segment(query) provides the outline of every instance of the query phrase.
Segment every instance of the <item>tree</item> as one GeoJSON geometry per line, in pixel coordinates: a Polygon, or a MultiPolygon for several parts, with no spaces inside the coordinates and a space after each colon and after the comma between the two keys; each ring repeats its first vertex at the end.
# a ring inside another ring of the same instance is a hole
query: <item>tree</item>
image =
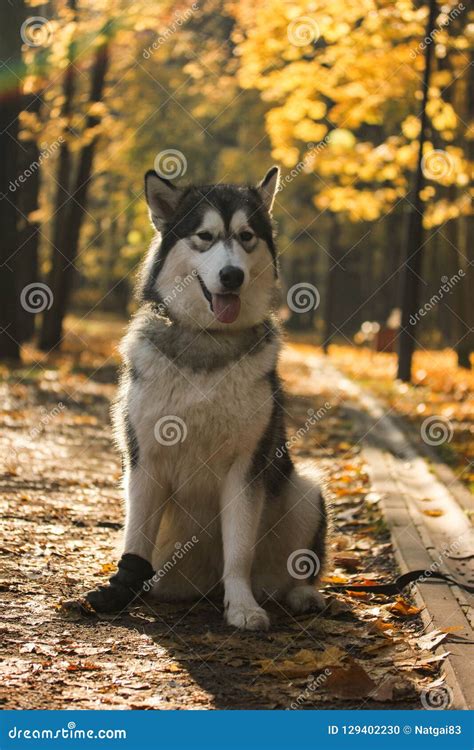
{"type": "MultiPolygon", "coordinates": [[[[452,166],[446,170],[424,170],[425,189],[419,191],[425,228],[437,228],[452,220],[462,225],[472,213],[466,188],[472,158],[460,136],[463,121],[470,123],[458,101],[449,102],[449,87],[453,80],[467,81],[466,51],[469,47],[469,17],[465,6],[451,0],[434,13],[428,44],[424,41],[427,9],[413,2],[378,0],[338,2],[334,0],[322,0],[314,10],[301,0],[289,4],[281,0],[264,0],[256,6],[251,0],[244,0],[231,6],[239,22],[235,37],[241,62],[239,79],[243,87],[258,89],[268,106],[266,121],[274,155],[298,181],[302,174],[313,176],[313,203],[319,211],[339,214],[344,225],[344,240],[349,242],[353,232],[345,231],[348,223],[366,223],[369,240],[356,242],[357,272],[362,286],[370,276],[373,284],[360,304],[355,303],[342,328],[351,324],[359,314],[375,314],[383,323],[389,302],[392,306],[400,270],[391,226],[398,226],[412,201],[411,186],[420,158],[419,144],[420,126],[418,115],[422,92],[420,85],[424,66],[423,50],[428,46],[433,59],[430,90],[426,106],[427,123],[422,157],[426,162],[441,149],[444,159],[452,166]],[[457,186],[452,198],[446,193],[450,185],[457,186]],[[451,70],[443,68],[443,59],[450,59],[451,70]]],[[[434,327],[435,315],[421,327],[421,335],[434,327]]],[[[354,267],[352,245],[341,248],[354,267]]],[[[429,263],[429,280],[439,288],[442,280],[432,278],[433,263],[429,263]]],[[[434,231],[427,251],[431,254],[436,240],[434,231]]],[[[450,259],[443,249],[442,270],[450,259]]]]}
{"type": "MultiPolygon", "coordinates": [[[[24,57],[27,71],[23,88],[23,104],[20,116],[20,128],[18,137],[22,145],[20,172],[28,177],[18,188],[19,228],[19,244],[22,262],[18,264],[17,285],[18,297],[25,287],[38,281],[40,273],[39,266],[40,223],[39,214],[39,200],[41,181],[41,163],[44,156],[40,148],[41,131],[43,127],[42,114],[44,107],[43,96],[45,84],[44,72],[46,68],[49,51],[47,46],[39,45],[35,47],[28,47],[24,57]]],[[[27,309],[20,307],[18,321],[18,335],[21,342],[31,339],[35,331],[35,316],[27,309]]]]}
{"type": "Polygon", "coordinates": [[[11,181],[17,178],[20,165],[20,150],[17,138],[19,127],[19,116],[22,106],[22,80],[24,76],[24,68],[22,60],[22,40],[20,32],[26,13],[24,2],[19,0],[12,6],[7,3],[0,4],[0,23],[2,30],[0,37],[0,80],[1,84],[0,111],[0,225],[2,229],[2,237],[0,243],[0,356],[18,359],[20,355],[18,325],[18,317],[19,303],[16,280],[18,269],[18,260],[16,256],[19,246],[19,235],[17,223],[17,194],[9,188],[11,181]]]}
{"type": "MultiPolygon", "coordinates": [[[[52,266],[49,278],[49,285],[54,297],[54,303],[44,314],[39,347],[47,352],[61,343],[63,323],[71,293],[73,279],[81,229],[85,213],[96,145],[98,140],[98,129],[101,119],[97,105],[101,103],[109,60],[109,51],[111,23],[107,23],[102,29],[97,46],[91,75],[90,108],[85,127],[84,142],[79,155],[75,183],[70,182],[70,156],[67,142],[61,151],[59,165],[56,219],[54,233],[52,266]]],[[[70,50],[70,62],[65,75],[63,116],[69,118],[72,105],[74,88],[74,58],[73,46],[70,50]]],[[[75,11],[75,1],[71,0],[71,9],[75,11]]]]}
{"type": "MultiPolygon", "coordinates": [[[[398,378],[409,382],[411,378],[412,359],[415,345],[415,341],[410,321],[419,308],[419,298],[420,278],[422,270],[423,246],[423,217],[424,207],[421,195],[424,186],[423,153],[426,139],[427,119],[427,107],[431,74],[432,44],[427,44],[425,54],[425,68],[423,82],[423,96],[420,114],[420,124],[417,163],[415,181],[410,209],[406,242],[407,253],[404,269],[404,282],[401,307],[402,312],[401,329],[399,340],[399,351],[398,378]]],[[[426,31],[426,38],[431,34],[435,24],[437,9],[436,0],[430,0],[428,21],[426,31]]]]}
{"type": "Polygon", "coordinates": [[[338,268],[337,264],[341,255],[340,242],[340,223],[337,213],[331,213],[331,219],[332,229],[330,237],[330,253],[328,259],[328,270],[326,280],[326,286],[324,310],[324,321],[323,350],[327,354],[331,340],[334,334],[333,328],[334,320],[334,311],[336,300],[336,283],[338,268]]]}

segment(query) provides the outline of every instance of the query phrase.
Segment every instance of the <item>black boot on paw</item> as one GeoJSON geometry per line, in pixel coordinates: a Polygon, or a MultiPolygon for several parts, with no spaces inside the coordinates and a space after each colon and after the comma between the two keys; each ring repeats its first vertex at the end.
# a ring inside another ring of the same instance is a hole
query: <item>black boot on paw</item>
{"type": "Polygon", "coordinates": [[[142,590],[144,582],[152,578],[154,572],[150,563],[136,554],[123,554],[119,562],[117,574],[111,577],[108,584],[86,593],[86,600],[97,613],[114,613],[125,609],[136,597],[142,590]]]}

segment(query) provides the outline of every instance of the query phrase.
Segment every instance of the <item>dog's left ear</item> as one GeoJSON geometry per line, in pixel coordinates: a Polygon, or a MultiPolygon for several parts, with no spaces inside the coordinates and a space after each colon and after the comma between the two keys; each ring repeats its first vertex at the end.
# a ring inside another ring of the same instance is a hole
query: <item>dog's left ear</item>
{"type": "Polygon", "coordinates": [[[280,176],[280,168],[274,165],[266,174],[262,181],[257,185],[257,189],[267,210],[271,212],[275,196],[278,189],[280,176]]]}
{"type": "Polygon", "coordinates": [[[182,196],[183,191],[175,186],[168,180],[159,176],[154,170],[149,170],[145,175],[145,194],[150,213],[150,217],[157,230],[161,231],[174,212],[182,196]]]}

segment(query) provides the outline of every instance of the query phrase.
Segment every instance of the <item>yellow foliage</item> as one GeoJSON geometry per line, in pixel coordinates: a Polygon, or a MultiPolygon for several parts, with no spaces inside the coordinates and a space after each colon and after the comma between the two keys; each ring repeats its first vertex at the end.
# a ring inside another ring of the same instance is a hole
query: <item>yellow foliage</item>
{"type": "MultiPolygon", "coordinates": [[[[238,74],[241,86],[258,89],[270,108],[267,117],[267,128],[274,148],[273,153],[285,166],[292,167],[303,159],[311,143],[323,142],[324,147],[313,154],[308,166],[320,177],[315,205],[347,214],[352,221],[376,219],[405,193],[417,161],[417,140],[420,131],[419,110],[422,95],[421,82],[424,66],[423,44],[427,11],[410,0],[348,0],[342,5],[335,0],[321,0],[316,6],[306,0],[262,0],[257,4],[252,0],[242,0],[229,5],[238,23],[234,38],[240,63],[238,74]],[[332,132],[349,133],[351,137],[331,137],[332,132]],[[370,126],[373,142],[364,136],[370,126]]],[[[427,111],[432,127],[447,144],[454,142],[456,133],[462,125],[454,100],[447,100],[444,92],[462,71],[460,59],[450,54],[464,46],[464,33],[451,34],[449,13],[454,7],[453,3],[443,6],[433,40],[437,47],[427,111]],[[451,55],[452,70],[437,68],[437,60],[451,55]]],[[[442,186],[467,184],[469,171],[465,156],[446,145],[446,150],[455,167],[451,174],[426,178],[442,186]]],[[[433,191],[424,191],[424,200],[434,199],[433,191]]]]}

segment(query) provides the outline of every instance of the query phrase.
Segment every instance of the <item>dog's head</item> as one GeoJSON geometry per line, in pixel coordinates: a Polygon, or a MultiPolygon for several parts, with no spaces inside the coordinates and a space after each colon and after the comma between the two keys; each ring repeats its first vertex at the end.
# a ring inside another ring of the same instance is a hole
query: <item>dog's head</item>
{"type": "Polygon", "coordinates": [[[221,184],[206,186],[178,188],[152,170],[145,175],[145,192],[151,219],[162,238],[146,262],[142,287],[142,298],[165,306],[173,318],[188,326],[211,329],[247,328],[262,321],[274,303],[277,279],[277,261],[271,222],[271,211],[279,179],[279,169],[273,166],[256,188],[221,184]]]}

